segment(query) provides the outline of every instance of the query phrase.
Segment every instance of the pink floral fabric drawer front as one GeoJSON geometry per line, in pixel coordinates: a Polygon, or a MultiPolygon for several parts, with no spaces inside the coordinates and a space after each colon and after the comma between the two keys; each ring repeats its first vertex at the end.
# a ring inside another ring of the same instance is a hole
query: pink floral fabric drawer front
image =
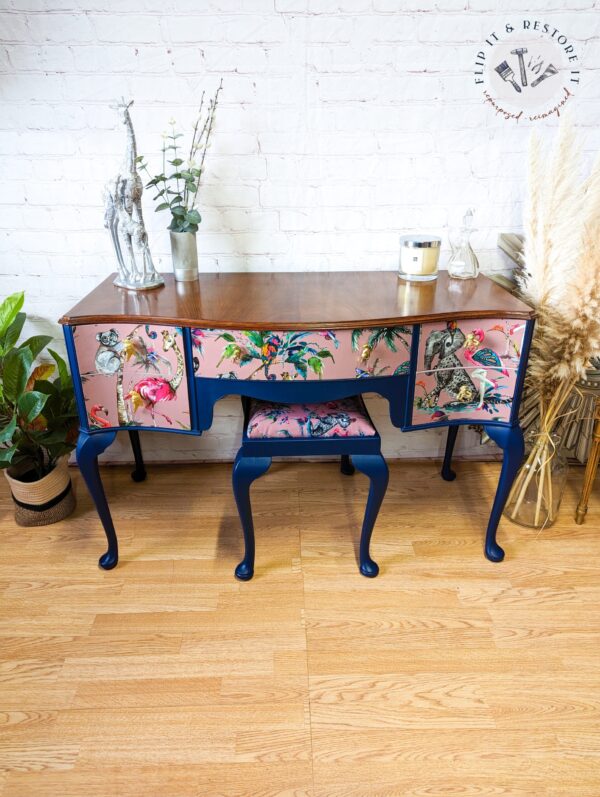
{"type": "Polygon", "coordinates": [[[343,437],[372,437],[377,433],[367,414],[362,401],[358,396],[329,402],[305,404],[285,404],[263,401],[253,401],[247,431],[248,438],[320,438],[343,437]]]}
{"type": "Polygon", "coordinates": [[[251,380],[295,380],[368,378],[409,373],[412,327],[398,326],[361,329],[305,331],[273,331],[196,329],[192,330],[196,376],[211,378],[251,380]]]}
{"type": "Polygon", "coordinates": [[[173,326],[120,324],[108,325],[91,324],[73,327],[75,346],[90,429],[133,426],[187,430],[191,428],[189,399],[181,329],[173,326]]]}
{"type": "Polygon", "coordinates": [[[477,421],[510,421],[512,406],[526,323],[522,321],[498,319],[475,319],[423,324],[420,333],[412,424],[416,425],[440,421],[466,419],[477,421]]]}

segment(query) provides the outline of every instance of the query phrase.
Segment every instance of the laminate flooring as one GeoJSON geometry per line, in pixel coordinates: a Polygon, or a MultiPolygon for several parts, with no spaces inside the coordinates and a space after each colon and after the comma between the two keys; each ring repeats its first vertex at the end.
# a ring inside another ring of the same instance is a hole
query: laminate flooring
{"type": "Polygon", "coordinates": [[[459,461],[456,482],[441,481],[438,463],[392,462],[389,489],[373,536],[372,552],[382,572],[372,581],[357,573],[356,549],[368,485],[364,476],[342,477],[335,462],[278,462],[253,488],[257,546],[256,575],[250,583],[238,583],[232,573],[241,556],[241,536],[226,464],[148,468],[148,481],[134,484],[126,467],[102,469],[120,541],[120,566],[106,573],[96,566],[105,538],[78,471],[73,471],[78,503],[74,516],[50,527],[26,529],[15,526],[7,485],[0,486],[0,797],[430,797],[442,796],[593,797],[600,795],[600,488],[597,480],[584,526],[572,519],[584,471],[573,468],[557,524],[541,533],[501,521],[498,539],[508,553],[503,563],[493,564],[483,558],[482,539],[500,465],[459,461]]]}

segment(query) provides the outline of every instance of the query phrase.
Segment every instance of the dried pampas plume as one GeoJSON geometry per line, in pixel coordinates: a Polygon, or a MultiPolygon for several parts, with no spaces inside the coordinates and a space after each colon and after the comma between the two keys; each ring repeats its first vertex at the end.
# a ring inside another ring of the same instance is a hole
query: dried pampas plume
{"type": "Polygon", "coordinates": [[[525,268],[520,278],[520,287],[523,297],[533,305],[537,312],[536,328],[529,361],[528,387],[537,391],[544,402],[549,400],[561,382],[575,380],[584,374],[589,359],[600,351],[600,158],[594,164],[588,177],[584,181],[581,171],[581,153],[572,121],[566,117],[561,123],[556,144],[550,157],[546,156],[536,135],[532,138],[530,148],[529,177],[529,199],[526,222],[525,251],[525,268]]]}
{"type": "Polygon", "coordinates": [[[552,437],[579,378],[583,376],[590,359],[600,353],[600,158],[596,160],[587,178],[582,177],[580,148],[572,120],[563,116],[552,152],[548,157],[536,136],[531,139],[529,165],[529,193],[524,254],[525,266],[519,280],[521,295],[536,309],[536,323],[526,379],[526,391],[539,397],[539,430],[534,444],[514,483],[508,503],[507,514],[512,519],[519,520],[521,507],[527,504],[527,494],[533,487],[535,509],[531,525],[538,526],[554,520],[557,504],[552,485],[551,463],[555,455],[556,443],[552,437]]]}

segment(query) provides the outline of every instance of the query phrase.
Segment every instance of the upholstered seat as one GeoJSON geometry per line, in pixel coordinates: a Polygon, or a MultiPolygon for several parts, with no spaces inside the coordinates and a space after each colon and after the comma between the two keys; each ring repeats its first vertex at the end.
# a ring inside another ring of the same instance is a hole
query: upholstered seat
{"type": "Polygon", "coordinates": [[[334,401],[308,404],[282,404],[259,400],[253,401],[250,407],[247,435],[250,439],[265,438],[312,438],[351,437],[374,437],[377,433],[368,415],[361,397],[355,396],[334,401]]]}
{"type": "Polygon", "coordinates": [[[232,476],[233,488],[244,536],[245,550],[244,557],[235,570],[236,577],[246,581],[254,575],[255,546],[254,529],[250,499],[250,487],[253,481],[268,471],[273,456],[341,456],[341,472],[346,475],[354,474],[354,466],[370,479],[370,487],[363,521],[359,550],[359,569],[364,576],[375,577],[380,569],[370,556],[369,546],[372,532],[388,484],[388,469],[381,452],[381,440],[359,395],[325,402],[298,404],[283,404],[246,398],[242,399],[245,423],[241,446],[236,457],[232,476]]]}

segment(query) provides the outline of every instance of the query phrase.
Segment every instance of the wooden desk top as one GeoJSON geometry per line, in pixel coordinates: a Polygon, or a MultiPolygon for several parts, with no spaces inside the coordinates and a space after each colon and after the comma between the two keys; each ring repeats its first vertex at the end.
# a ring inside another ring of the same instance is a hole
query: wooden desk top
{"type": "Polygon", "coordinates": [[[140,322],[160,321],[166,324],[210,328],[285,330],[332,329],[399,325],[446,319],[497,317],[527,319],[535,316],[532,309],[482,274],[475,280],[462,281],[450,279],[445,271],[440,272],[437,280],[425,283],[408,283],[398,279],[396,272],[369,271],[365,272],[296,272],[201,274],[195,283],[176,283],[172,274],[164,274],[165,286],[149,291],[129,291],[113,285],[114,273],[60,319],[61,324],[140,322]]]}

